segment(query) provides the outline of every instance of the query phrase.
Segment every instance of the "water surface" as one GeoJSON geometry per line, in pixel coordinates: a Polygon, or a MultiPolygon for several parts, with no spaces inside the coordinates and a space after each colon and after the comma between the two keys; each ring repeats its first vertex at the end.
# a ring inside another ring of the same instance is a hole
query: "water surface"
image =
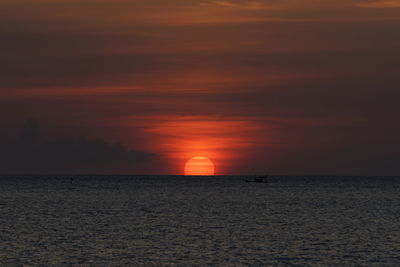
{"type": "Polygon", "coordinates": [[[134,265],[138,266],[171,265],[185,266],[190,265],[281,266],[313,266],[317,265],[340,266],[397,266],[400,262],[400,177],[272,177],[269,184],[243,183],[244,177],[208,177],[154,176],[1,176],[0,181],[0,266],[113,266],[134,265]]]}

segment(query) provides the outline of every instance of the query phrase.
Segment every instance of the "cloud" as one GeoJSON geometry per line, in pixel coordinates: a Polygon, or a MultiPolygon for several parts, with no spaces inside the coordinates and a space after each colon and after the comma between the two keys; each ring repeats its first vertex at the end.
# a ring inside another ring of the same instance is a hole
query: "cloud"
{"type": "Polygon", "coordinates": [[[377,9],[386,8],[400,8],[400,1],[398,0],[376,0],[374,1],[370,1],[359,3],[357,6],[364,8],[379,8],[377,9]]]}
{"type": "Polygon", "coordinates": [[[229,1],[215,0],[211,0],[213,1],[208,1],[203,3],[203,5],[209,6],[211,5],[223,7],[240,9],[251,10],[256,10],[269,9],[274,8],[270,5],[267,5],[265,2],[261,1],[229,1]]]}
{"type": "MultiPolygon", "coordinates": [[[[39,119],[62,136],[71,136],[81,132],[87,137],[72,137],[42,142],[48,130],[41,133],[34,123],[26,126],[24,136],[2,146],[0,171],[93,172],[130,172],[154,162],[154,156],[109,143],[103,140],[114,140],[141,151],[155,151],[159,154],[166,150],[163,142],[170,133],[190,137],[189,141],[203,139],[220,144],[225,134],[241,143],[253,138],[264,150],[264,144],[277,143],[281,148],[268,153],[281,160],[280,165],[293,170],[314,167],[312,155],[325,153],[349,160],[353,145],[361,136],[371,137],[359,146],[371,147],[370,154],[399,147],[398,106],[400,80],[398,75],[400,46],[398,1],[358,0],[169,0],[4,0],[0,5],[2,38],[0,44],[0,114],[2,137],[7,139],[18,122],[29,115],[39,119]],[[245,121],[261,121],[261,129],[256,129],[257,136],[246,134],[249,125],[232,123],[238,116],[245,121]],[[327,129],[322,135],[330,140],[312,150],[321,128],[327,129]],[[160,134],[144,132],[139,115],[160,134]],[[176,122],[180,116],[191,116],[193,122],[176,122]],[[343,155],[335,154],[329,146],[342,147],[343,155]],[[199,129],[204,133],[200,138],[187,129],[199,129]],[[224,123],[209,123],[216,116],[221,116],[224,123]],[[312,158],[307,162],[295,165],[297,158],[312,158]],[[339,138],[350,129],[358,134],[339,138]],[[263,128],[275,132],[265,137],[263,128]],[[271,127],[271,121],[286,127],[271,127]],[[212,131],[203,130],[208,124],[214,127],[212,131]],[[101,138],[93,140],[87,136],[101,138]]],[[[261,151],[249,160],[260,158],[262,168],[267,162],[261,151]]],[[[168,147],[168,155],[184,147],[176,145],[168,147]]],[[[237,171],[243,171],[243,164],[237,164],[237,171]]],[[[229,153],[244,153],[241,148],[229,153]]]]}
{"type": "Polygon", "coordinates": [[[0,145],[0,173],[26,173],[79,174],[83,173],[100,174],[118,174],[122,173],[127,174],[134,171],[137,167],[154,159],[155,155],[149,153],[138,151],[128,149],[120,144],[116,143],[112,144],[100,139],[91,139],[83,136],[71,137],[49,141],[40,141],[40,131],[37,122],[31,119],[27,121],[20,136],[12,141],[5,144],[0,145]]]}

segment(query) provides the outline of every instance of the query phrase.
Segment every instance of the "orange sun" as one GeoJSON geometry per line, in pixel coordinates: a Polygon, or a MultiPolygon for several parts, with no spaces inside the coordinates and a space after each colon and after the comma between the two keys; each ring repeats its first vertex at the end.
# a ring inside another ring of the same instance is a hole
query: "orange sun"
{"type": "Polygon", "coordinates": [[[215,168],[213,162],[209,159],[207,157],[201,156],[195,156],[186,162],[184,171],[185,175],[189,175],[210,176],[214,175],[215,168]]]}

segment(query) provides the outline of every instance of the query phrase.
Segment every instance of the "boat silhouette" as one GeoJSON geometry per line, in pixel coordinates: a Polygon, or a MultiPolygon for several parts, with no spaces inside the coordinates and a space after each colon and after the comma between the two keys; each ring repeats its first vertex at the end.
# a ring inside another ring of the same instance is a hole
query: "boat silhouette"
{"type": "Polygon", "coordinates": [[[254,180],[247,180],[249,179],[243,180],[247,183],[268,183],[268,175],[263,175],[265,176],[257,176],[252,179],[254,180]]]}

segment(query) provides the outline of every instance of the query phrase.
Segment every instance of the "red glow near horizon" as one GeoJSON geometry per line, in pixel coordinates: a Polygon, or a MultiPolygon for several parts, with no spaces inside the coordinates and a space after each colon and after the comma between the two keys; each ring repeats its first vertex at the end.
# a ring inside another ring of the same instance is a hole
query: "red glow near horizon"
{"type": "Polygon", "coordinates": [[[221,175],[233,172],[233,166],[238,166],[247,156],[249,151],[255,147],[261,146],[256,140],[261,138],[266,139],[266,134],[261,137],[260,132],[270,134],[271,131],[267,131],[265,126],[256,121],[252,121],[247,118],[237,117],[226,120],[223,118],[215,116],[149,116],[147,117],[130,117],[128,120],[144,128],[153,141],[148,148],[144,147],[143,150],[156,151],[169,160],[169,172],[174,174],[181,173],[183,167],[189,159],[195,156],[203,156],[212,159],[213,164],[218,166],[218,174],[221,175]]]}

